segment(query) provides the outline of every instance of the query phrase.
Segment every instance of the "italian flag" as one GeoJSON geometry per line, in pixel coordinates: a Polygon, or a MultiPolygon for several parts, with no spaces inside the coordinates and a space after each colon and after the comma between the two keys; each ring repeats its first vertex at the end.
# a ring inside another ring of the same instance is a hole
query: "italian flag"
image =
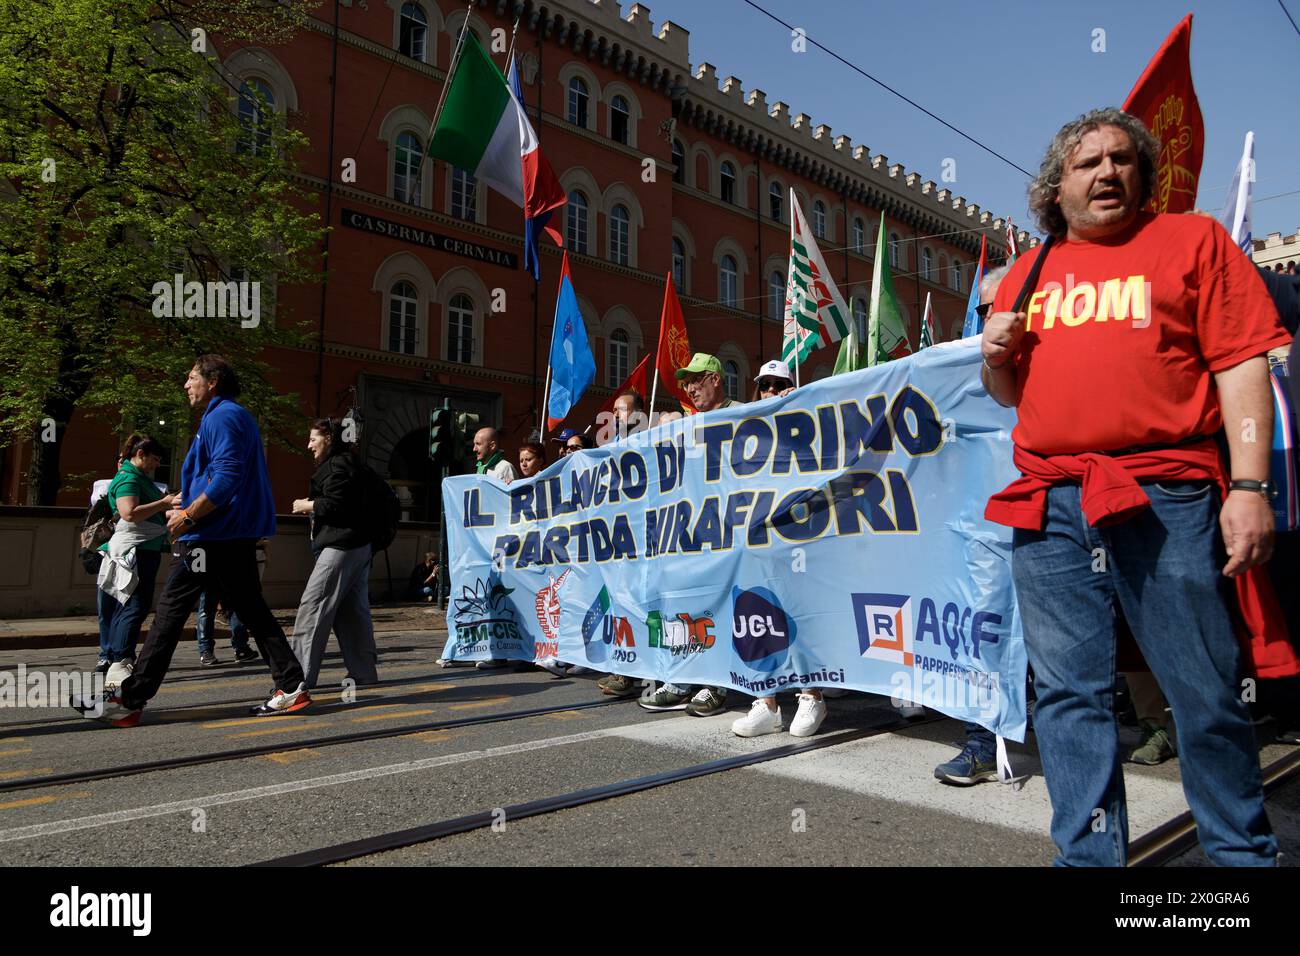
{"type": "MultiPolygon", "coordinates": [[[[550,165],[538,149],[538,139],[522,106],[510,88],[501,70],[493,63],[472,32],[466,31],[461,52],[449,74],[444,103],[430,140],[429,155],[459,167],[521,207],[527,219],[535,219],[564,204],[566,196],[550,165]]],[[[552,226],[545,230],[562,246],[561,234],[552,226]]]]}

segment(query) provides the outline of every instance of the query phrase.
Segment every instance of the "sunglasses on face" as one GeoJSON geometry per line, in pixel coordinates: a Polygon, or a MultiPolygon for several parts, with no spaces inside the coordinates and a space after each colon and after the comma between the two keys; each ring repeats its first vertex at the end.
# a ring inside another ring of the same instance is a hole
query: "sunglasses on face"
{"type": "Polygon", "coordinates": [[[564,449],[566,453],[570,453],[582,450],[583,446],[579,444],[569,445],[566,444],[564,449]]]}
{"type": "Polygon", "coordinates": [[[781,380],[763,379],[758,382],[760,391],[778,391],[785,387],[785,383],[781,380]]]}

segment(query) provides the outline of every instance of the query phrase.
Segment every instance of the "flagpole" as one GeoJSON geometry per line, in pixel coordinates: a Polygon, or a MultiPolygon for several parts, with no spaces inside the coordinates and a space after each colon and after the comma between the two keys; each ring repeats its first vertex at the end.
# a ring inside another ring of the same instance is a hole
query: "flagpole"
{"type": "Polygon", "coordinates": [[[467,5],[465,18],[458,39],[446,76],[429,130],[428,139],[430,145],[438,121],[440,117],[454,72],[463,48],[464,38],[468,29],[469,19],[475,5],[471,2],[467,5]]]}
{"type": "MultiPolygon", "coordinates": [[[[795,376],[795,385],[796,389],[800,387],[800,381],[801,347],[798,323],[796,319],[794,323],[794,335],[795,347],[793,355],[795,366],[794,370],[795,376]]],[[[790,247],[792,251],[795,233],[796,207],[797,198],[794,189],[790,186],[789,191],[790,225],[790,247]]],[[[787,271],[791,273],[787,279],[788,289],[793,287],[793,275],[788,266],[787,271]]],[[[791,294],[791,300],[787,305],[788,310],[793,308],[793,300],[791,294]]]]}
{"type": "Polygon", "coordinates": [[[512,31],[510,44],[507,53],[506,61],[508,67],[512,56],[518,28],[522,14],[522,7],[520,14],[516,16],[512,31]]]}

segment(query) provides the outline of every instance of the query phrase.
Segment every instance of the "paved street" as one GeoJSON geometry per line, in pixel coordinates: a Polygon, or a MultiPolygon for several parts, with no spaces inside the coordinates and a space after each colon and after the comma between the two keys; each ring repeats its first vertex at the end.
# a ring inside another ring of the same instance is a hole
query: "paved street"
{"type": "MultiPolygon", "coordinates": [[[[728,715],[706,719],[643,712],[633,701],[568,710],[601,699],[591,677],[556,679],[539,670],[439,669],[434,663],[446,631],[423,628],[381,632],[381,686],[360,689],[354,702],[342,702],[338,689],[319,692],[314,707],[298,715],[258,719],[241,716],[271,685],[261,664],[199,669],[189,644],[180,646],[170,678],[138,729],[119,730],[82,720],[59,708],[0,710],[0,783],[247,747],[284,745],[274,753],[124,777],[0,793],[0,858],[8,865],[245,864],[789,744],[788,734],[742,740],[728,730],[749,701],[737,695],[728,715]],[[386,728],[413,728],[410,734],[331,746],[328,739],[386,728]],[[483,718],[544,707],[542,715],[484,723],[483,718]],[[419,728],[448,720],[462,725],[436,730],[419,728]]],[[[1041,777],[1034,775],[1020,792],[994,783],[962,790],[931,779],[932,766],[952,755],[961,737],[960,723],[940,719],[818,750],[521,820],[501,819],[497,825],[351,861],[356,865],[433,864],[975,864],[1040,866],[1050,861],[1049,804],[1041,777]]],[[[1185,809],[1176,763],[1127,769],[1132,834],[1135,838],[1185,809]]],[[[898,724],[888,700],[854,695],[833,701],[820,738],[846,730],[898,724]]],[[[0,650],[0,667],[63,670],[93,664],[93,649],[0,650]]],[[[1269,803],[1290,863],[1300,857],[1300,800],[1294,785],[1269,803]]],[[[344,675],[337,655],[328,657],[321,682],[336,686],[344,675]]],[[[1017,771],[1037,772],[1032,745],[1012,755],[1017,771]]],[[[1287,752],[1271,745],[1260,754],[1266,764],[1287,752]]]]}

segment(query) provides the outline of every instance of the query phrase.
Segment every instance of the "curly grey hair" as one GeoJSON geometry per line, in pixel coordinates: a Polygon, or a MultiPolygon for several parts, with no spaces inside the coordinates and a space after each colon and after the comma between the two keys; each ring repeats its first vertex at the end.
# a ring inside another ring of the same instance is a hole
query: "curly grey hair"
{"type": "Polygon", "coordinates": [[[1114,126],[1127,133],[1138,154],[1142,189],[1139,207],[1144,206],[1154,192],[1160,144],[1139,118],[1114,107],[1093,110],[1068,123],[1057,132],[1047,150],[1036,178],[1029,188],[1029,209],[1044,232],[1059,239],[1066,235],[1067,225],[1057,200],[1064,166],[1084,135],[1102,126],[1114,126]]]}

